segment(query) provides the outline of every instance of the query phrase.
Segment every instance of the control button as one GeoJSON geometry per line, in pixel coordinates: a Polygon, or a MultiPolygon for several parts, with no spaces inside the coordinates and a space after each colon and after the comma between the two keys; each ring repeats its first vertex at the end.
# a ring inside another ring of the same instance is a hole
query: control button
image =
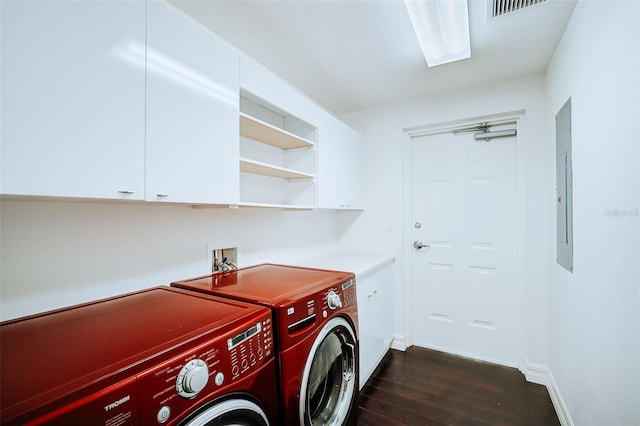
{"type": "Polygon", "coordinates": [[[246,358],[244,359],[243,359],[241,364],[242,364],[243,369],[246,369],[248,366],[248,362],[246,358]]]}
{"type": "Polygon", "coordinates": [[[327,295],[327,303],[328,307],[332,310],[334,310],[340,307],[342,307],[342,302],[339,295],[333,291],[329,291],[327,295]]]}
{"type": "Polygon", "coordinates": [[[259,347],[257,351],[259,359],[260,358],[262,358],[264,354],[264,352],[262,348],[263,347],[259,347]]]}
{"type": "Polygon", "coordinates": [[[214,381],[217,386],[221,386],[224,382],[224,375],[222,372],[218,372],[215,377],[214,381]]]}
{"type": "Polygon", "coordinates": [[[207,383],[209,378],[208,368],[206,363],[199,359],[195,359],[186,363],[180,372],[176,380],[176,390],[181,397],[190,398],[196,396],[199,392],[203,390],[207,383]]]}
{"type": "Polygon", "coordinates": [[[256,362],[256,358],[255,354],[251,353],[250,356],[250,360],[252,364],[256,362]]]}
{"type": "Polygon", "coordinates": [[[158,423],[164,423],[169,419],[171,410],[168,406],[164,406],[162,407],[161,407],[157,414],[157,419],[158,423]]]}
{"type": "Polygon", "coordinates": [[[234,365],[232,369],[232,374],[235,376],[237,376],[239,372],[239,368],[238,365],[234,365]]]}
{"type": "Polygon", "coordinates": [[[326,310],[323,310],[323,317],[326,318],[327,318],[328,314],[326,310]]]}

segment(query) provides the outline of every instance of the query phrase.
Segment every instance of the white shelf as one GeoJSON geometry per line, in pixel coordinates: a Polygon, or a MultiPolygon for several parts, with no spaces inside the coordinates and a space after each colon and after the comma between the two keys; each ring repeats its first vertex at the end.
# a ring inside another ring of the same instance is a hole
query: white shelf
{"type": "Polygon", "coordinates": [[[296,135],[292,133],[240,112],[240,134],[245,137],[259,141],[279,148],[284,150],[300,148],[305,148],[315,146],[314,142],[296,135]]]}
{"type": "Polygon", "coordinates": [[[240,207],[268,208],[277,208],[291,210],[312,210],[317,207],[313,205],[295,205],[287,204],[269,203],[247,202],[242,202],[242,200],[239,204],[240,207]]]}
{"type": "Polygon", "coordinates": [[[245,158],[240,158],[240,172],[284,179],[310,179],[315,178],[315,175],[308,174],[298,171],[261,162],[245,158]]]}

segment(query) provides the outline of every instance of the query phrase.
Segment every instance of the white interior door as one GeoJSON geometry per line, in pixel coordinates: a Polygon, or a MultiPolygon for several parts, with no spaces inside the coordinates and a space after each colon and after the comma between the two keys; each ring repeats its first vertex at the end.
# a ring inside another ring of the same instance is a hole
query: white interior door
{"type": "Polygon", "coordinates": [[[477,142],[472,134],[454,135],[450,133],[415,137],[411,139],[412,177],[412,241],[418,241],[429,247],[413,249],[412,268],[412,328],[414,344],[507,365],[517,365],[518,302],[517,277],[516,137],[509,137],[477,142]]]}

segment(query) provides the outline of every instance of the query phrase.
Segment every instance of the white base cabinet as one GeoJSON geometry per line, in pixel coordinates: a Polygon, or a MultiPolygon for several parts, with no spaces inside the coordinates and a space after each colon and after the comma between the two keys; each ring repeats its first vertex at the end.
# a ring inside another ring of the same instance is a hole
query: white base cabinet
{"type": "Polygon", "coordinates": [[[1,1],[0,5],[2,52],[1,95],[2,101],[1,124],[1,194],[116,199],[144,199],[145,124],[145,2],[129,1],[1,1]]]}
{"type": "Polygon", "coordinates": [[[394,333],[393,267],[393,263],[387,263],[357,279],[357,290],[359,321],[360,388],[362,388],[391,346],[394,333]]]}

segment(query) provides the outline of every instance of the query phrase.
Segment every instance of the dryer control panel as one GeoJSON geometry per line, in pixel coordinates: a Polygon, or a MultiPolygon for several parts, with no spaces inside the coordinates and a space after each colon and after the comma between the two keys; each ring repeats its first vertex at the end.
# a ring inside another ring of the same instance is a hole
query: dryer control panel
{"type": "Polygon", "coordinates": [[[356,292],[355,279],[350,279],[326,290],[322,294],[323,298],[322,309],[322,314],[323,318],[327,318],[332,311],[338,311],[342,308],[346,308],[353,307],[357,302],[357,296],[356,292]]]}
{"type": "Polygon", "coordinates": [[[355,279],[351,279],[340,284],[339,290],[343,297],[343,303],[345,307],[350,306],[357,303],[357,296],[356,292],[355,279]]]}
{"type": "Polygon", "coordinates": [[[328,318],[345,310],[355,311],[357,302],[355,277],[320,288],[305,297],[301,297],[278,310],[279,330],[279,345],[278,350],[283,350],[290,347],[306,337],[311,330],[317,327],[321,327],[328,318]]]}
{"type": "Polygon", "coordinates": [[[259,371],[267,363],[274,359],[272,320],[270,313],[266,309],[263,314],[243,326],[235,328],[227,333],[216,338],[196,345],[187,352],[180,354],[142,374],[138,378],[140,389],[140,401],[142,424],[171,424],[203,401],[223,395],[236,382],[259,371]]]}

